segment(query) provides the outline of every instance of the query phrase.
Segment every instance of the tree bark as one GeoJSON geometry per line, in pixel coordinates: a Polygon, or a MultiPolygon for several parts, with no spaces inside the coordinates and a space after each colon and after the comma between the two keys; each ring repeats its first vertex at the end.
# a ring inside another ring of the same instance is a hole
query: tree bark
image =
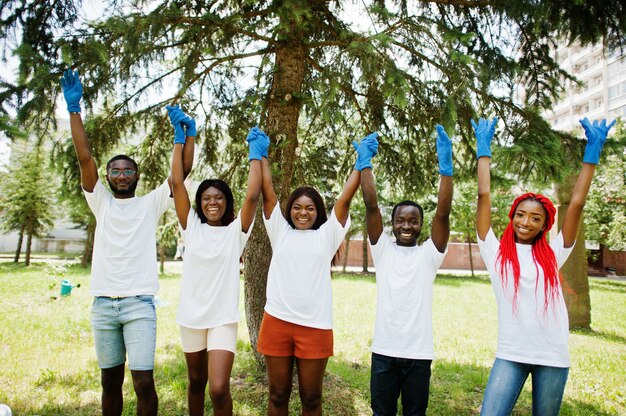
{"type": "Polygon", "coordinates": [[[350,238],[349,234],[347,234],[345,240],[344,238],[345,248],[343,255],[343,259],[342,270],[345,274],[347,266],[349,249],[350,243],[350,238]]]}
{"type": "Polygon", "coordinates": [[[18,263],[20,258],[21,250],[25,228],[25,224],[22,224],[21,228],[19,232],[18,242],[17,245],[14,259],[14,263],[18,263]]]}
{"type": "Polygon", "coordinates": [[[472,249],[472,245],[471,240],[469,234],[467,238],[468,245],[469,259],[471,274],[472,277],[475,277],[474,267],[473,260],[472,249]]]}
{"type": "MultiPolygon", "coordinates": [[[[297,135],[298,121],[302,104],[299,98],[305,74],[306,50],[302,44],[306,37],[295,33],[288,38],[296,40],[292,43],[284,42],[276,47],[274,74],[267,103],[266,114],[261,126],[271,138],[270,155],[274,188],[282,208],[290,192],[295,154],[298,142],[297,135]]],[[[263,224],[261,207],[258,208],[255,223],[245,255],[245,278],[244,289],[245,307],[250,340],[257,362],[260,366],[264,365],[263,357],[256,352],[256,348],[266,295],[267,274],[271,258],[271,247],[263,224]]]]}
{"type": "Polygon", "coordinates": [[[27,228],[28,228],[27,233],[27,240],[25,258],[25,266],[30,266],[31,250],[33,233],[32,226],[29,225],[27,228]]]}
{"type": "Polygon", "coordinates": [[[367,274],[368,270],[369,259],[368,252],[368,241],[367,243],[368,237],[367,232],[364,228],[362,242],[362,272],[367,274]]]}
{"type": "Polygon", "coordinates": [[[95,234],[95,230],[96,224],[95,220],[87,225],[85,245],[83,253],[81,260],[81,266],[85,268],[91,263],[92,259],[92,254],[95,234]]]}
{"type": "MultiPolygon", "coordinates": [[[[590,329],[591,321],[591,308],[589,292],[589,283],[587,270],[588,266],[585,245],[584,214],[581,218],[581,225],[577,237],[577,241],[570,256],[561,269],[561,273],[563,277],[563,292],[568,312],[570,329],[575,328],[581,328],[590,329]]],[[[558,230],[562,228],[563,220],[569,204],[574,184],[578,175],[573,175],[565,179],[563,183],[555,187],[558,201],[557,216],[558,230]]]]}

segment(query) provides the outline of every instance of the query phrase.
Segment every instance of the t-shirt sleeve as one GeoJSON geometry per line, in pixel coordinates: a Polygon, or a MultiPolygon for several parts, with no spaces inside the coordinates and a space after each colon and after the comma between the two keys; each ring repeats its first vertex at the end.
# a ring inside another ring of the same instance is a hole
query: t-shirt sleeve
{"type": "Polygon", "coordinates": [[[321,228],[323,228],[324,232],[330,248],[333,253],[337,250],[343,241],[349,229],[351,224],[351,220],[349,214],[345,224],[343,227],[336,217],[334,209],[333,209],[326,223],[323,224],[321,228]]]}
{"type": "Polygon", "coordinates": [[[279,203],[277,203],[274,208],[271,214],[269,219],[263,215],[264,223],[266,230],[267,234],[271,244],[274,245],[277,239],[280,234],[286,227],[290,227],[289,223],[285,219],[282,214],[279,203]]]}
{"type": "Polygon", "coordinates": [[[254,217],[247,232],[243,232],[241,222],[241,211],[240,209],[236,220],[237,224],[237,228],[239,235],[239,255],[242,255],[253,228],[254,226],[254,217]]]}
{"type": "Polygon", "coordinates": [[[570,255],[573,250],[575,243],[570,247],[565,249],[564,242],[562,232],[559,232],[555,240],[550,243],[550,245],[555,253],[555,257],[557,261],[558,268],[560,269],[566,261],[570,255]]]}
{"type": "Polygon", "coordinates": [[[187,218],[187,225],[186,229],[182,229],[179,223],[179,228],[185,244],[188,244],[191,238],[195,231],[201,224],[200,220],[196,212],[193,208],[190,208],[187,218]]]}
{"type": "Polygon", "coordinates": [[[100,180],[97,180],[92,192],[88,192],[83,187],[83,192],[89,207],[96,217],[97,217],[103,205],[106,198],[111,198],[112,196],[108,190],[104,186],[100,180]]]}
{"type": "Polygon", "coordinates": [[[430,238],[424,242],[423,246],[426,251],[427,249],[428,258],[431,263],[431,267],[436,270],[438,270],[442,263],[448,251],[448,245],[443,253],[439,251],[430,238]]]}
{"type": "Polygon", "coordinates": [[[173,205],[173,198],[171,198],[171,192],[167,178],[159,187],[155,189],[145,196],[146,200],[150,207],[153,207],[156,219],[158,218],[169,208],[173,205]]]}
{"type": "MultiPolygon", "coordinates": [[[[386,250],[391,241],[389,237],[386,233],[382,232],[376,244],[370,244],[371,251],[373,260],[376,265],[378,260],[386,250]]],[[[369,237],[368,240],[369,242],[369,237]]]]}
{"type": "Polygon", "coordinates": [[[487,269],[491,272],[492,265],[496,264],[495,263],[495,257],[499,248],[499,241],[495,235],[492,228],[490,228],[483,242],[477,234],[477,240],[481,256],[486,265],[487,269]]]}

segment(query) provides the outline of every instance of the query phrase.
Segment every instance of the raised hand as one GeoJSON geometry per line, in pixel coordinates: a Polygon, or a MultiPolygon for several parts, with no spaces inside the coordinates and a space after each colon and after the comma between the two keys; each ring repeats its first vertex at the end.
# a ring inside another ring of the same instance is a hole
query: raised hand
{"type": "Polygon", "coordinates": [[[78,71],[66,70],[60,80],[63,92],[64,98],[66,102],[68,112],[77,113],[81,112],[80,102],[83,92],[83,88],[78,73],[78,71]]]}
{"type": "Polygon", "coordinates": [[[173,106],[166,106],[168,113],[169,118],[171,123],[174,128],[174,144],[185,144],[186,138],[184,129],[182,121],[184,117],[189,117],[184,114],[181,109],[179,105],[173,106]]]}
{"type": "Polygon", "coordinates": [[[452,143],[445,130],[442,125],[436,124],[437,135],[436,144],[437,152],[439,163],[439,173],[443,176],[453,176],[452,151],[452,143]]]}
{"type": "Polygon", "coordinates": [[[593,164],[598,164],[601,152],[607,137],[609,131],[616,121],[614,119],[607,127],[606,119],[602,119],[602,122],[594,121],[591,123],[586,116],[585,118],[579,121],[583,128],[588,139],[583,158],[583,162],[593,164]]]}
{"type": "Polygon", "coordinates": [[[371,160],[373,156],[377,155],[378,149],[378,142],[379,132],[373,132],[368,135],[362,139],[360,143],[353,141],[352,143],[357,153],[357,160],[355,164],[354,169],[361,171],[365,168],[372,168],[371,160]]]}
{"type": "Polygon", "coordinates": [[[249,131],[246,139],[249,144],[249,160],[261,160],[264,155],[267,159],[268,155],[268,150],[270,143],[269,136],[264,132],[256,126],[249,131]]]}
{"type": "Polygon", "coordinates": [[[185,128],[185,135],[190,137],[194,137],[197,136],[196,122],[195,121],[192,117],[188,115],[183,113],[183,117],[184,116],[181,120],[181,122],[185,128]]]}
{"type": "Polygon", "coordinates": [[[473,127],[477,141],[477,159],[484,156],[491,157],[491,142],[493,138],[495,132],[495,128],[497,124],[498,118],[494,117],[492,121],[482,118],[479,119],[478,123],[471,119],[471,123],[473,127]]]}

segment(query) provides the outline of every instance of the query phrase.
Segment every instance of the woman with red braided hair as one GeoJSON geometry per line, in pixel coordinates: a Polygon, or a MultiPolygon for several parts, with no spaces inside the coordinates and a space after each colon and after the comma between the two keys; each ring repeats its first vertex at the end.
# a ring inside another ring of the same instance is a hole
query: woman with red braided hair
{"type": "Polygon", "coordinates": [[[582,212],[600,154],[609,130],[615,122],[606,125],[606,121],[590,123],[587,118],[580,121],[588,138],[581,170],[573,190],[571,201],[564,218],[562,229],[554,241],[548,243],[546,236],[554,223],[556,210],[551,201],[541,194],[527,193],[515,199],[509,213],[510,221],[499,242],[491,227],[490,174],[491,144],[498,118],[489,121],[481,118],[478,123],[472,122],[477,142],[478,176],[477,231],[480,251],[489,272],[498,307],[498,343],[495,362],[491,370],[481,408],[481,415],[492,416],[510,415],[528,375],[532,375],[532,399],[533,415],[549,416],[558,415],[569,370],[568,336],[569,324],[558,271],[571,253],[578,233],[582,212]]]}

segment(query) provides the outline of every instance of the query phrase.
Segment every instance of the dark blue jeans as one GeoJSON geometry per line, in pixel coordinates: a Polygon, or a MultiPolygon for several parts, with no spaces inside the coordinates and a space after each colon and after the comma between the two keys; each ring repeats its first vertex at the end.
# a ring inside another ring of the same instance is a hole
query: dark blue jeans
{"type": "Polygon", "coordinates": [[[398,358],[372,353],[371,376],[370,386],[371,392],[371,407],[375,416],[397,416],[397,400],[401,395],[402,411],[404,416],[425,415],[428,402],[432,360],[425,360],[398,358]]]}

